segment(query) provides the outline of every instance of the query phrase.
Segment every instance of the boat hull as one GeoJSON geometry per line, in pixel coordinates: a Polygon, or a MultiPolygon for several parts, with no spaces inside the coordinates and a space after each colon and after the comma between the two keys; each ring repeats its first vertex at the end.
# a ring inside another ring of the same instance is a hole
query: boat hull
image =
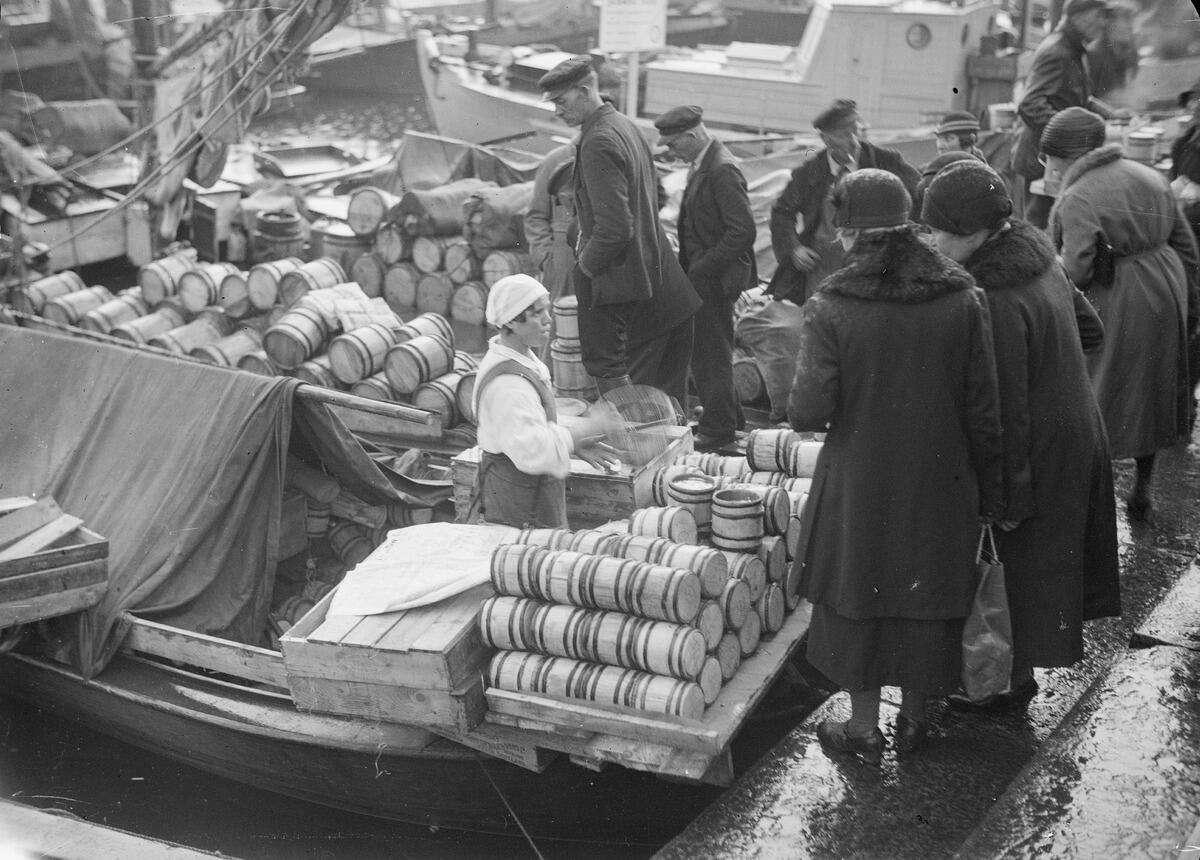
{"type": "Polygon", "coordinates": [[[98,678],[88,681],[61,666],[27,656],[11,655],[0,659],[0,690],[11,696],[135,746],[235,781],[325,806],[412,824],[521,837],[521,830],[505,802],[533,838],[582,842],[660,845],[677,833],[720,793],[717,789],[666,784],[649,775],[614,767],[597,774],[558,759],[540,775],[475,752],[417,729],[363,720],[299,713],[286,696],[196,676],[140,659],[118,656],[98,678]]]}
{"type": "Polygon", "coordinates": [[[305,85],[316,91],[350,92],[394,96],[419,94],[423,89],[417,62],[417,52],[414,39],[408,36],[390,35],[357,28],[339,27],[316,43],[309,59],[309,73],[304,79],[305,85]]]}

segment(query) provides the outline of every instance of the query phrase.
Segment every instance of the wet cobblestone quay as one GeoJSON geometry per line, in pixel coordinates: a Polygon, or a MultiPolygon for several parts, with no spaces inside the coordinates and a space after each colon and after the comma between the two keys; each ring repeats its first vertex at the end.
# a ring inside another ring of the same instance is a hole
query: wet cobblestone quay
{"type": "MultiPolygon", "coordinates": [[[[889,749],[880,768],[826,755],[815,738],[815,725],[823,719],[849,716],[846,694],[835,695],[794,729],[717,802],[655,856],[664,860],[695,858],[1041,858],[1176,858],[1200,820],[1200,574],[1195,562],[1200,534],[1200,433],[1191,443],[1162,452],[1155,482],[1153,521],[1143,524],[1120,523],[1123,617],[1086,624],[1087,658],[1072,668],[1037,671],[1041,691],[1026,709],[999,715],[963,714],[938,706],[930,710],[933,735],[927,747],[902,759],[889,749]]],[[[1117,467],[1118,497],[1123,498],[1132,483],[1132,462],[1117,467]]],[[[894,721],[899,692],[885,690],[884,723],[894,721]]]]}

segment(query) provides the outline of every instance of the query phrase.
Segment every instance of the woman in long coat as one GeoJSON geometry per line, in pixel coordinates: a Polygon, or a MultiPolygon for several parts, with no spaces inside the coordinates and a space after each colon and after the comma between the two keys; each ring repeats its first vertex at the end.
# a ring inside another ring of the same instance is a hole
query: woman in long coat
{"type": "Polygon", "coordinates": [[[977,704],[1000,705],[1024,701],[1037,690],[1032,667],[1069,666],[1083,657],[1083,620],[1120,613],[1114,489],[1107,439],[1099,408],[1089,380],[1076,319],[1075,290],[1067,278],[1044,232],[1009,216],[1013,206],[1002,178],[985,164],[950,165],[934,179],[926,193],[922,218],[931,227],[939,250],[966,268],[984,291],[990,311],[1000,392],[1005,464],[1005,505],[997,538],[999,557],[1004,564],[1014,642],[1011,692],[977,704]]]}
{"type": "Polygon", "coordinates": [[[1120,145],[1104,145],[1105,129],[1102,118],[1081,108],[1069,108],[1054,117],[1043,132],[1041,147],[1049,169],[1062,173],[1062,190],[1051,213],[1050,232],[1073,283],[1086,292],[1106,328],[1104,347],[1088,359],[1089,370],[1105,422],[1114,459],[1136,458],[1137,480],[1127,503],[1131,516],[1144,519],[1151,510],[1150,487],[1157,450],[1175,444],[1188,430],[1188,374],[1187,339],[1196,322],[1188,319],[1189,291],[1194,309],[1198,258],[1195,239],[1166,181],[1151,168],[1124,158],[1120,145]],[[1113,261],[1111,282],[1105,271],[1108,257],[1113,261]]]}
{"type": "Polygon", "coordinates": [[[851,173],[834,192],[837,224],[848,253],[844,268],[825,280],[803,308],[796,373],[788,405],[789,420],[797,430],[827,431],[804,516],[802,591],[814,606],[807,648],[808,661],[851,694],[852,718],[846,723],[823,722],[817,735],[826,746],[877,763],[885,741],[878,728],[880,686],[901,686],[902,703],[895,734],[897,749],[911,751],[925,738],[925,697],[955,691],[961,676],[961,635],[976,585],[975,557],[980,515],[998,515],[1002,497],[999,403],[989,319],[982,294],[964,270],[922,242],[908,217],[910,198],[897,178],[886,172],[868,169],[851,173]]]}

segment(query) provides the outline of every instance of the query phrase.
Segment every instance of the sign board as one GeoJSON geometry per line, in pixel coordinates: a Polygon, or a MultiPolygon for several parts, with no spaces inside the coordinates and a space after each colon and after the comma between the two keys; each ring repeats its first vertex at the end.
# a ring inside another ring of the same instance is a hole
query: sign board
{"type": "Polygon", "coordinates": [[[666,44],[667,0],[602,0],[598,38],[598,50],[607,53],[626,53],[662,49],[666,44]]]}

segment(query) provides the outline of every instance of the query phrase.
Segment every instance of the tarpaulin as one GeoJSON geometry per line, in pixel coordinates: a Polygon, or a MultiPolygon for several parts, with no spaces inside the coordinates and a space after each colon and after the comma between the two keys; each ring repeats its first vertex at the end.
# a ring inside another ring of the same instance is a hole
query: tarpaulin
{"type": "Polygon", "coordinates": [[[110,590],[98,606],[76,617],[77,664],[88,677],[102,669],[120,644],[122,612],[132,611],[140,617],[218,637],[258,644],[264,629],[278,560],[279,526],[285,463],[294,421],[321,457],[336,465],[341,480],[373,500],[400,498],[387,479],[324,407],[292,400],[299,383],[291,378],[264,377],[70,336],[0,325],[0,495],[54,496],[60,507],[109,539],[110,590]]]}

